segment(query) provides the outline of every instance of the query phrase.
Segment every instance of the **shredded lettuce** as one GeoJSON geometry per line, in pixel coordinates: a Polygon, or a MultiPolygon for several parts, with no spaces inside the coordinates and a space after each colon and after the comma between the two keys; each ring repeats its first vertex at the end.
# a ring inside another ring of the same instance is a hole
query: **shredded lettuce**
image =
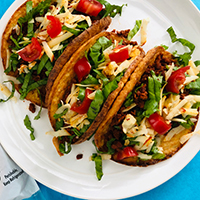
{"type": "Polygon", "coordinates": [[[96,0],[98,1],[103,5],[105,6],[105,10],[104,8],[100,13],[101,16],[106,17],[106,16],[115,17],[118,13],[121,17],[122,9],[123,7],[128,5],[126,4],[121,5],[123,6],[113,5],[112,5],[105,0],[96,0]]]}
{"type": "Polygon", "coordinates": [[[189,48],[190,51],[183,54],[177,54],[176,52],[177,59],[180,65],[184,65],[184,66],[188,65],[188,63],[191,58],[191,56],[195,48],[195,45],[187,40],[182,38],[177,38],[176,34],[173,28],[171,27],[170,26],[167,30],[167,31],[169,34],[171,38],[172,43],[179,42],[184,46],[189,48]]]}
{"type": "Polygon", "coordinates": [[[118,84],[116,79],[114,79],[106,85],[105,86],[103,89],[103,94],[106,99],[108,98],[109,94],[113,91],[118,88],[118,84]]]}
{"type": "Polygon", "coordinates": [[[131,30],[130,31],[128,34],[127,40],[129,40],[130,41],[135,35],[139,30],[141,26],[142,22],[142,20],[136,20],[134,28],[131,30]]]}
{"type": "Polygon", "coordinates": [[[193,125],[194,127],[194,123],[190,120],[191,116],[189,115],[188,115],[184,118],[182,118],[188,122],[182,122],[181,124],[184,128],[188,129],[192,127],[193,125]]]}
{"type": "Polygon", "coordinates": [[[63,118],[58,118],[60,119],[56,120],[55,129],[56,131],[61,129],[64,125],[64,121],[63,118]]]}
{"type": "Polygon", "coordinates": [[[130,92],[127,96],[125,101],[124,106],[127,107],[129,106],[134,102],[132,94],[134,93],[130,92]]]}
{"type": "Polygon", "coordinates": [[[92,142],[96,149],[97,153],[102,154],[110,154],[111,155],[115,153],[115,151],[112,147],[113,142],[117,139],[114,138],[112,138],[108,141],[107,141],[106,145],[108,149],[108,151],[106,152],[98,150],[98,148],[96,146],[94,141],[92,142]]]}
{"type": "Polygon", "coordinates": [[[74,35],[77,36],[83,31],[79,30],[76,30],[68,27],[64,25],[63,27],[62,25],[62,30],[64,30],[68,31],[74,35]]]}
{"type": "MultiPolygon", "coordinates": [[[[28,20],[27,33],[27,37],[28,37],[32,38],[34,34],[33,27],[34,24],[33,23],[29,23],[31,19],[28,20]]],[[[28,13],[32,11],[32,7],[33,3],[32,1],[28,1],[26,4],[26,13],[28,16],[28,13]]]]}
{"type": "Polygon", "coordinates": [[[74,134],[79,137],[82,135],[79,130],[75,129],[77,128],[72,128],[74,129],[70,129],[74,132],[74,134]]]}
{"type": "Polygon", "coordinates": [[[32,73],[30,72],[25,75],[23,84],[20,90],[21,95],[20,98],[22,100],[26,97],[27,93],[28,86],[31,79],[32,73]]]}
{"type": "Polygon", "coordinates": [[[12,35],[10,35],[10,38],[15,45],[16,47],[13,49],[18,50],[22,48],[19,44],[17,40],[15,38],[14,39],[12,35]]]}
{"type": "Polygon", "coordinates": [[[37,74],[40,74],[42,70],[45,66],[49,58],[48,57],[46,54],[46,52],[42,57],[38,66],[37,70],[37,74]]]}
{"type": "Polygon", "coordinates": [[[17,66],[19,62],[18,58],[19,58],[18,54],[12,53],[11,53],[8,67],[4,72],[7,74],[11,71],[15,71],[14,72],[17,70],[17,66]]]}
{"type": "Polygon", "coordinates": [[[167,46],[162,44],[159,46],[161,46],[166,50],[170,47],[167,46]]]}
{"type": "Polygon", "coordinates": [[[71,145],[72,141],[75,136],[76,135],[71,135],[73,136],[68,136],[69,140],[69,142],[67,144],[67,152],[66,150],[65,143],[63,143],[59,144],[59,151],[64,154],[66,154],[70,153],[72,149],[71,145]]]}
{"type": "Polygon", "coordinates": [[[93,71],[96,73],[97,73],[97,74],[101,80],[102,80],[104,85],[108,84],[109,80],[108,78],[99,71],[94,69],[93,71]]]}
{"type": "Polygon", "coordinates": [[[190,89],[190,91],[191,89],[190,94],[200,95],[200,74],[198,74],[199,78],[194,81],[189,83],[189,84],[185,86],[186,89],[190,89]]]}
{"type": "Polygon", "coordinates": [[[112,41],[103,36],[104,37],[100,37],[97,41],[90,49],[88,54],[88,58],[90,61],[91,65],[95,68],[101,63],[105,61],[104,54],[103,56],[103,51],[110,46],[111,46],[112,42],[112,41]]]}
{"type": "MultiPolygon", "coordinates": [[[[47,78],[45,78],[36,82],[33,82],[33,83],[29,85],[30,78],[28,75],[27,81],[25,78],[24,84],[21,86],[23,86],[20,90],[21,96],[20,94],[20,99],[22,100],[26,97],[29,92],[37,88],[39,88],[39,87],[47,84],[47,78]]],[[[30,74],[32,73],[27,73],[30,74]]]]}
{"type": "Polygon", "coordinates": [[[154,140],[154,143],[149,153],[148,154],[148,155],[152,155],[152,159],[164,159],[165,158],[165,154],[163,153],[159,153],[159,150],[158,149],[156,140],[154,140]]]}
{"type": "Polygon", "coordinates": [[[30,136],[31,140],[35,140],[34,131],[33,127],[31,126],[31,122],[28,116],[29,115],[26,115],[24,121],[24,125],[25,125],[27,129],[31,131],[30,136]]]}
{"type": "Polygon", "coordinates": [[[200,64],[200,60],[198,60],[194,62],[196,66],[199,66],[200,64]]]}
{"type": "Polygon", "coordinates": [[[102,166],[102,160],[101,156],[95,153],[93,153],[92,157],[92,161],[96,162],[95,163],[96,175],[98,179],[98,180],[102,180],[101,179],[103,175],[102,166]]]}
{"type": "Polygon", "coordinates": [[[99,84],[98,79],[97,79],[90,74],[89,74],[87,78],[83,81],[80,83],[83,85],[88,85],[92,84],[97,85],[99,84]]]}
{"type": "Polygon", "coordinates": [[[158,108],[159,106],[160,96],[160,92],[162,84],[162,76],[156,76],[154,72],[152,70],[152,77],[148,77],[148,92],[149,96],[147,101],[145,102],[143,115],[147,117],[148,117],[155,112],[159,110],[158,108]]]}
{"type": "Polygon", "coordinates": [[[62,113],[58,114],[54,114],[53,118],[54,116],[54,119],[58,119],[65,115],[68,111],[68,109],[65,109],[62,113]]]}
{"type": "Polygon", "coordinates": [[[85,30],[89,27],[87,22],[85,21],[86,20],[79,22],[76,27],[77,29],[81,29],[85,30]]]}
{"type": "Polygon", "coordinates": [[[85,96],[85,92],[86,88],[83,87],[79,87],[79,91],[78,98],[81,102],[84,100],[85,96]]]}
{"type": "Polygon", "coordinates": [[[95,94],[95,98],[94,99],[91,103],[87,113],[88,117],[88,119],[93,120],[95,119],[99,112],[104,101],[104,97],[102,92],[101,90],[97,90],[95,94]]]}
{"type": "Polygon", "coordinates": [[[45,65],[45,67],[47,71],[45,73],[46,76],[48,77],[52,69],[53,69],[53,65],[49,59],[45,65]]]}

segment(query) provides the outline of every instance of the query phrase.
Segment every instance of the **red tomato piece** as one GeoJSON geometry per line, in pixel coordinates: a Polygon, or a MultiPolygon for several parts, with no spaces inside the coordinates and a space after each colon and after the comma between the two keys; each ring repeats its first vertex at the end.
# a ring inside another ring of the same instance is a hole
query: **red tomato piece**
{"type": "Polygon", "coordinates": [[[31,62],[35,60],[40,56],[42,49],[40,44],[37,39],[33,37],[31,40],[31,43],[29,44],[24,48],[20,51],[18,53],[19,55],[24,61],[31,62]]]}
{"type": "Polygon", "coordinates": [[[124,49],[125,45],[120,45],[114,49],[113,48],[113,52],[109,54],[109,57],[111,61],[115,61],[117,63],[123,62],[125,60],[129,58],[129,53],[128,48],[129,47],[125,48],[124,49]]]}
{"type": "Polygon", "coordinates": [[[190,67],[191,66],[187,66],[182,68],[181,68],[173,72],[167,81],[167,83],[166,87],[165,87],[168,92],[179,93],[179,86],[184,83],[185,79],[186,79],[185,77],[185,73],[190,67]]]}
{"type": "Polygon", "coordinates": [[[130,146],[128,146],[123,149],[123,150],[118,152],[117,155],[117,160],[121,160],[125,158],[137,156],[138,154],[136,150],[132,147],[130,146]]]}
{"type": "Polygon", "coordinates": [[[86,14],[91,16],[95,16],[96,17],[102,9],[103,7],[103,5],[99,2],[95,0],[80,0],[80,1],[77,6],[76,9],[78,11],[86,14]]]}
{"type": "Polygon", "coordinates": [[[47,15],[47,19],[51,21],[50,22],[48,26],[47,27],[47,31],[48,35],[52,38],[54,38],[58,35],[59,35],[62,29],[62,26],[60,21],[57,17],[49,15],[48,17],[47,15]]]}
{"type": "Polygon", "coordinates": [[[151,115],[150,116],[148,119],[149,122],[151,126],[157,133],[161,134],[161,135],[166,133],[167,131],[171,129],[171,124],[166,123],[166,122],[162,116],[161,116],[156,112],[151,115]]]}
{"type": "Polygon", "coordinates": [[[91,66],[87,59],[85,58],[87,57],[84,57],[81,59],[75,64],[74,69],[75,72],[78,78],[78,81],[81,82],[83,78],[87,76],[90,72],[91,68],[91,66]]]}
{"type": "Polygon", "coordinates": [[[92,101],[92,100],[88,98],[88,95],[92,93],[93,91],[89,89],[86,89],[85,92],[85,97],[83,101],[84,102],[74,102],[76,103],[72,104],[71,109],[72,110],[80,114],[84,114],[87,113],[88,110],[92,101]]]}

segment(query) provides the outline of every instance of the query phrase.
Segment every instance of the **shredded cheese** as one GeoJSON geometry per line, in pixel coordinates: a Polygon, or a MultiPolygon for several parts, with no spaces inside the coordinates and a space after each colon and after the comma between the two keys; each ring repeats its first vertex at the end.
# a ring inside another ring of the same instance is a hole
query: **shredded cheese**
{"type": "Polygon", "coordinates": [[[172,137],[176,134],[178,134],[184,130],[186,129],[182,126],[180,124],[179,126],[170,130],[166,136],[165,135],[164,141],[170,141],[172,137]]]}
{"type": "Polygon", "coordinates": [[[168,71],[165,72],[165,79],[167,82],[168,79],[171,75],[173,71],[174,65],[174,63],[171,64],[173,65],[168,65],[169,68],[168,71]]]}
{"type": "Polygon", "coordinates": [[[152,158],[152,156],[150,155],[145,154],[140,152],[138,152],[138,157],[141,159],[148,160],[152,158]]]}
{"type": "Polygon", "coordinates": [[[148,17],[147,19],[143,19],[142,21],[141,28],[140,32],[141,30],[141,46],[142,46],[146,43],[147,39],[147,26],[150,20],[148,17]]]}
{"type": "Polygon", "coordinates": [[[52,39],[48,42],[49,47],[51,48],[58,44],[59,44],[63,41],[71,37],[72,35],[73,37],[73,34],[69,32],[66,33],[60,36],[58,36],[52,39]]]}
{"type": "MultiPolygon", "coordinates": [[[[7,97],[9,97],[11,94],[11,92],[8,88],[8,87],[0,83],[0,91],[7,97]]],[[[10,98],[15,101],[16,102],[17,102],[17,98],[15,97],[10,98]]]]}
{"type": "Polygon", "coordinates": [[[126,133],[136,124],[136,120],[134,116],[130,114],[127,114],[122,124],[122,128],[124,133],[126,133]]]}
{"type": "Polygon", "coordinates": [[[54,58],[54,55],[52,51],[46,41],[43,41],[42,44],[45,52],[51,61],[52,62],[54,58]]]}
{"type": "Polygon", "coordinates": [[[66,136],[70,136],[70,133],[63,128],[60,129],[62,130],[54,131],[49,131],[45,133],[48,135],[50,135],[56,137],[66,136]]]}
{"type": "Polygon", "coordinates": [[[69,120],[69,124],[73,127],[76,127],[87,118],[87,114],[77,114],[77,115],[73,117],[69,120]]]}

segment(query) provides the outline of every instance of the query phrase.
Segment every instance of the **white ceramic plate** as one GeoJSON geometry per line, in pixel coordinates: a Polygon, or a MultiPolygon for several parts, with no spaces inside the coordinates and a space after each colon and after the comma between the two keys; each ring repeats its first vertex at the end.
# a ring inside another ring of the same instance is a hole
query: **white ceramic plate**
{"type": "MultiPolygon", "coordinates": [[[[152,189],[156,187],[169,179],[179,172],[196,154],[199,150],[200,137],[196,135],[176,154],[171,158],[155,165],[144,168],[124,166],[107,160],[103,162],[103,169],[104,175],[101,181],[97,181],[95,174],[94,163],[88,160],[90,156],[95,150],[92,144],[88,141],[80,145],[74,146],[71,154],[59,157],[51,141],[52,137],[45,134],[51,127],[47,117],[47,111],[43,109],[40,121],[32,120],[36,114],[32,114],[28,109],[28,102],[18,101],[17,103],[10,101],[0,105],[0,124],[1,128],[0,135],[0,141],[8,153],[16,163],[30,175],[37,180],[47,186],[62,193],[81,198],[90,199],[112,199],[123,198],[137,195],[152,189]],[[31,119],[32,125],[35,129],[36,141],[30,141],[29,132],[24,126],[23,121],[27,113],[31,119]],[[83,158],[79,160],[76,159],[76,154],[83,153],[83,158]]],[[[186,0],[126,0],[128,5],[124,9],[121,17],[116,17],[110,27],[110,30],[115,29],[120,30],[134,27],[136,19],[150,18],[150,22],[148,26],[148,40],[144,47],[146,51],[160,44],[171,45],[170,39],[166,31],[168,27],[173,26],[178,36],[185,38],[194,43],[196,47],[193,57],[194,60],[200,59],[200,43],[199,37],[200,33],[199,20],[200,22],[200,13],[190,1],[186,0]]],[[[23,0],[16,0],[2,18],[1,22],[0,31],[1,36],[9,18],[16,8],[24,2],[23,0]]],[[[0,63],[0,82],[4,81],[2,63],[0,63]]],[[[110,0],[111,3],[122,4],[121,0],[110,0]]],[[[138,34],[134,39],[139,39],[138,34]]]]}

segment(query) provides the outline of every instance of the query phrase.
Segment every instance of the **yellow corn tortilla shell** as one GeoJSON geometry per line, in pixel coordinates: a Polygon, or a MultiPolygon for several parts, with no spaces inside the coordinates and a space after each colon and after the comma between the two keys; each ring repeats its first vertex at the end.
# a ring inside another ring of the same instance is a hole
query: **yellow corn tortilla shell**
{"type": "MultiPolygon", "coordinates": [[[[49,99],[48,110],[49,118],[53,128],[55,129],[55,125],[56,121],[53,116],[57,110],[58,109],[58,105],[60,102],[65,96],[67,88],[71,85],[72,81],[76,75],[73,68],[77,61],[82,58],[85,54],[85,52],[89,50],[96,42],[100,37],[104,36],[110,39],[116,40],[120,42],[122,38],[116,34],[111,32],[102,32],[92,38],[83,45],[76,51],[68,62],[63,68],[54,82],[50,92],[49,99]]],[[[138,49],[140,53],[132,63],[126,71],[124,75],[120,81],[118,85],[118,88],[109,95],[100,112],[86,132],[79,138],[77,140],[74,144],[78,144],[84,141],[90,137],[95,131],[100,124],[102,120],[106,115],[112,104],[116,98],[119,93],[122,89],[132,73],[136,68],[137,66],[141,61],[144,56],[144,52],[139,46],[138,49]]],[[[55,139],[54,137],[54,141],[55,143],[55,139]]]]}
{"type": "Polygon", "coordinates": [[[117,113],[120,108],[123,104],[126,98],[131,91],[132,91],[136,84],[140,79],[143,74],[147,68],[155,59],[160,53],[164,51],[164,48],[159,46],[147,52],[146,56],[144,58],[139,64],[135,71],[131,74],[130,79],[126,84],[123,89],[118,96],[113,104],[111,108],[102,122],[96,131],[94,137],[95,144],[97,147],[97,148],[101,150],[106,142],[108,131],[114,117],[117,113]]]}

